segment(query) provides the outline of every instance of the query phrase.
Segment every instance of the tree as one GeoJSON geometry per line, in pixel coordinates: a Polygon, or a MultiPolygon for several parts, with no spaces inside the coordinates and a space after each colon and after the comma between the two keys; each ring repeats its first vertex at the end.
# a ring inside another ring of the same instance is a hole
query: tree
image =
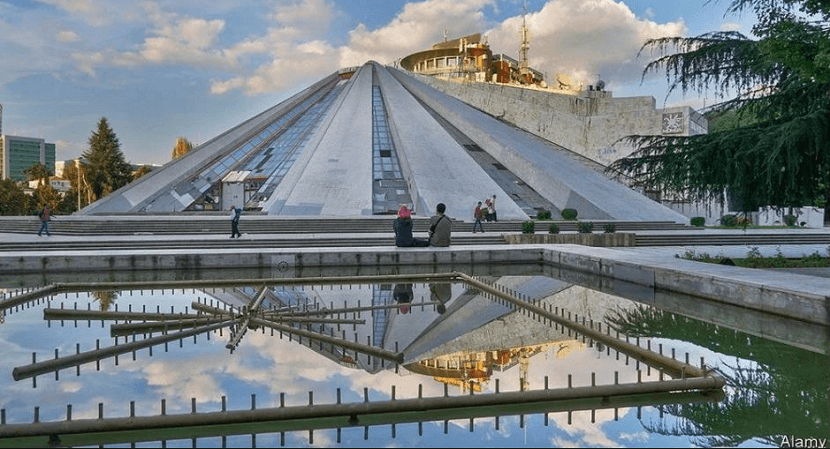
{"type": "Polygon", "coordinates": [[[176,143],[173,149],[172,156],[173,160],[177,159],[183,156],[191,151],[193,147],[192,143],[187,139],[181,136],[177,138],[176,143]]]}
{"type": "Polygon", "coordinates": [[[48,184],[43,185],[39,185],[34,194],[34,199],[38,209],[42,209],[44,206],[48,206],[51,210],[56,211],[60,210],[62,199],[61,195],[55,188],[48,184]]]}
{"type": "MultiPolygon", "coordinates": [[[[87,171],[88,171],[87,165],[79,160],[75,160],[70,164],[65,165],[63,173],[63,177],[70,182],[70,191],[65,195],[65,199],[71,197],[73,206],[68,210],[63,210],[62,213],[70,213],[78,210],[79,204],[81,208],[92,201],[92,194],[91,187],[87,181],[88,177],[87,171]],[[77,199],[80,194],[80,201],[77,199]]],[[[66,202],[68,207],[68,199],[66,202]]]]}
{"type": "Polygon", "coordinates": [[[0,180],[0,215],[6,216],[15,215],[25,215],[29,213],[33,207],[31,204],[31,197],[24,192],[23,188],[11,179],[0,180]]]}
{"type": "Polygon", "coordinates": [[[82,155],[87,160],[88,180],[95,200],[109,194],[132,181],[132,168],[125,160],[120,147],[120,143],[114,131],[110,128],[106,118],[102,117],[99,121],[97,132],[93,132],[89,140],[89,150],[82,155]]]}
{"type": "Polygon", "coordinates": [[[27,180],[32,181],[39,181],[38,186],[48,183],[49,178],[54,174],[44,165],[39,163],[23,170],[24,174],[27,176],[27,180]]]}
{"type": "Polygon", "coordinates": [[[660,56],[645,67],[644,74],[664,69],[671,92],[677,90],[703,92],[711,88],[722,98],[738,94],[714,107],[721,116],[735,115],[734,125],[712,130],[709,134],[686,137],[658,136],[629,136],[637,151],[611,165],[610,170],[632,176],[637,184],[648,189],[660,189],[687,192],[695,199],[721,199],[726,191],[740,198],[745,212],[764,206],[797,207],[814,203],[816,198],[830,196],[830,39],[830,3],[819,0],[732,0],[728,12],[737,14],[751,8],[759,18],[752,30],[755,40],[736,32],[715,32],[689,38],[660,38],[647,41],[642,50],[654,50],[660,56]]]}
{"type": "Polygon", "coordinates": [[[133,174],[133,180],[135,180],[151,172],[153,168],[149,165],[143,165],[137,169],[133,174]]]}

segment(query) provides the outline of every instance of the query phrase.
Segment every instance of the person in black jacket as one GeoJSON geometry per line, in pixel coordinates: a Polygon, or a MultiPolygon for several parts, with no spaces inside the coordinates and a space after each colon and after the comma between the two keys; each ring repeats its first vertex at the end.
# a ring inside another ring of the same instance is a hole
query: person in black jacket
{"type": "Polygon", "coordinates": [[[411,213],[406,206],[402,206],[398,212],[397,217],[393,223],[393,227],[395,234],[395,244],[399,247],[426,246],[429,243],[421,239],[414,238],[412,233],[413,225],[411,218],[411,213]]]}
{"type": "Polygon", "coordinates": [[[231,222],[232,232],[230,238],[241,237],[241,233],[239,231],[238,226],[240,217],[242,210],[234,206],[231,206],[231,222]]]}

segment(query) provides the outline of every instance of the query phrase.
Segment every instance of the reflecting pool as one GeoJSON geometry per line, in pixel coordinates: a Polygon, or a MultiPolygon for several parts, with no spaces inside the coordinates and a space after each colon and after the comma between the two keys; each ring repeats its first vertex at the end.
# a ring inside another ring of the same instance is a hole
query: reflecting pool
{"type": "Polygon", "coordinates": [[[96,432],[51,432],[51,443],[76,446],[205,447],[343,446],[507,447],[530,446],[771,446],[822,443],[829,435],[827,329],[812,329],[805,335],[804,326],[712,307],[666,293],[645,295],[632,286],[610,286],[571,274],[469,276],[441,274],[328,278],[195,281],[150,283],[125,281],[63,284],[32,291],[6,291],[4,301],[26,294],[26,302],[4,309],[0,326],[0,436],[0,446],[44,446],[49,436],[11,438],[2,431],[41,424],[102,426],[96,432]],[[678,389],[673,382],[697,377],[725,380],[723,388],[678,389]],[[180,419],[180,425],[135,429],[117,427],[131,419],[180,419]],[[767,319],[764,332],[743,332],[733,315],[748,317],[750,331],[761,318],[767,319]],[[240,422],[229,417],[248,413],[240,422]]]}

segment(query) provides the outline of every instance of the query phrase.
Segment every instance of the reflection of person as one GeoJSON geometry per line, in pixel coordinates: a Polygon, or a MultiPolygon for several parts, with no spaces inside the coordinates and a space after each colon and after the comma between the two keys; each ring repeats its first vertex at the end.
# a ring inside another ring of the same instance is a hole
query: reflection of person
{"type": "Polygon", "coordinates": [[[450,283],[435,283],[430,285],[429,289],[431,294],[430,299],[433,302],[437,304],[436,309],[439,314],[442,314],[446,312],[446,308],[445,304],[451,299],[452,292],[450,283]]]}
{"type": "Polygon", "coordinates": [[[230,238],[241,237],[241,233],[239,232],[238,227],[240,217],[242,210],[239,208],[234,207],[236,206],[231,206],[230,211],[231,209],[231,222],[232,232],[230,238]]]}
{"type": "Polygon", "coordinates": [[[393,297],[395,301],[401,305],[399,308],[400,313],[403,314],[409,313],[410,309],[409,304],[412,302],[414,294],[413,289],[413,285],[410,283],[406,284],[395,284],[393,291],[393,297]]]}
{"type": "Polygon", "coordinates": [[[49,221],[51,220],[51,212],[47,206],[43,206],[45,207],[40,211],[38,215],[41,221],[41,227],[38,233],[38,236],[41,236],[43,232],[46,232],[47,236],[51,235],[48,228],[49,221]]]}
{"type": "Polygon", "coordinates": [[[399,210],[397,217],[393,223],[393,227],[396,239],[395,242],[397,247],[428,246],[428,242],[421,239],[414,238],[412,234],[413,223],[411,219],[411,213],[406,206],[402,206],[399,210]]]}
{"type": "Polygon", "coordinates": [[[442,203],[438,203],[436,207],[436,214],[430,220],[430,224],[429,241],[431,246],[440,247],[445,247],[450,246],[451,240],[451,219],[445,215],[446,206],[442,203]]]}

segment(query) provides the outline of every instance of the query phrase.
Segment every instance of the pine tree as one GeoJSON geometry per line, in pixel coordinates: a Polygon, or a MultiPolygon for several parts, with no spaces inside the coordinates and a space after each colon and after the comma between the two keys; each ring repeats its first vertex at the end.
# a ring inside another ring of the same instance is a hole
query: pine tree
{"type": "Polygon", "coordinates": [[[106,118],[102,117],[99,121],[97,130],[89,139],[89,150],[82,155],[87,161],[88,178],[94,197],[98,199],[109,194],[132,181],[132,167],[126,162],[120,147],[120,143],[116,135],[109,125],[106,118]]]}
{"type": "Polygon", "coordinates": [[[714,108],[719,115],[735,114],[733,124],[703,135],[687,137],[657,136],[632,136],[628,138],[638,150],[611,165],[610,170],[633,176],[637,184],[646,188],[686,192],[696,199],[721,199],[725,191],[740,198],[744,211],[751,211],[763,206],[796,207],[818,203],[830,196],[830,14],[830,3],[817,0],[732,0],[729,13],[738,13],[753,9],[759,21],[752,29],[753,39],[737,32],[715,32],[689,38],[660,38],[647,41],[641,51],[653,50],[659,57],[647,65],[644,74],[665,70],[670,93],[674,90],[703,92],[712,89],[723,98],[738,94],[714,108]]]}

